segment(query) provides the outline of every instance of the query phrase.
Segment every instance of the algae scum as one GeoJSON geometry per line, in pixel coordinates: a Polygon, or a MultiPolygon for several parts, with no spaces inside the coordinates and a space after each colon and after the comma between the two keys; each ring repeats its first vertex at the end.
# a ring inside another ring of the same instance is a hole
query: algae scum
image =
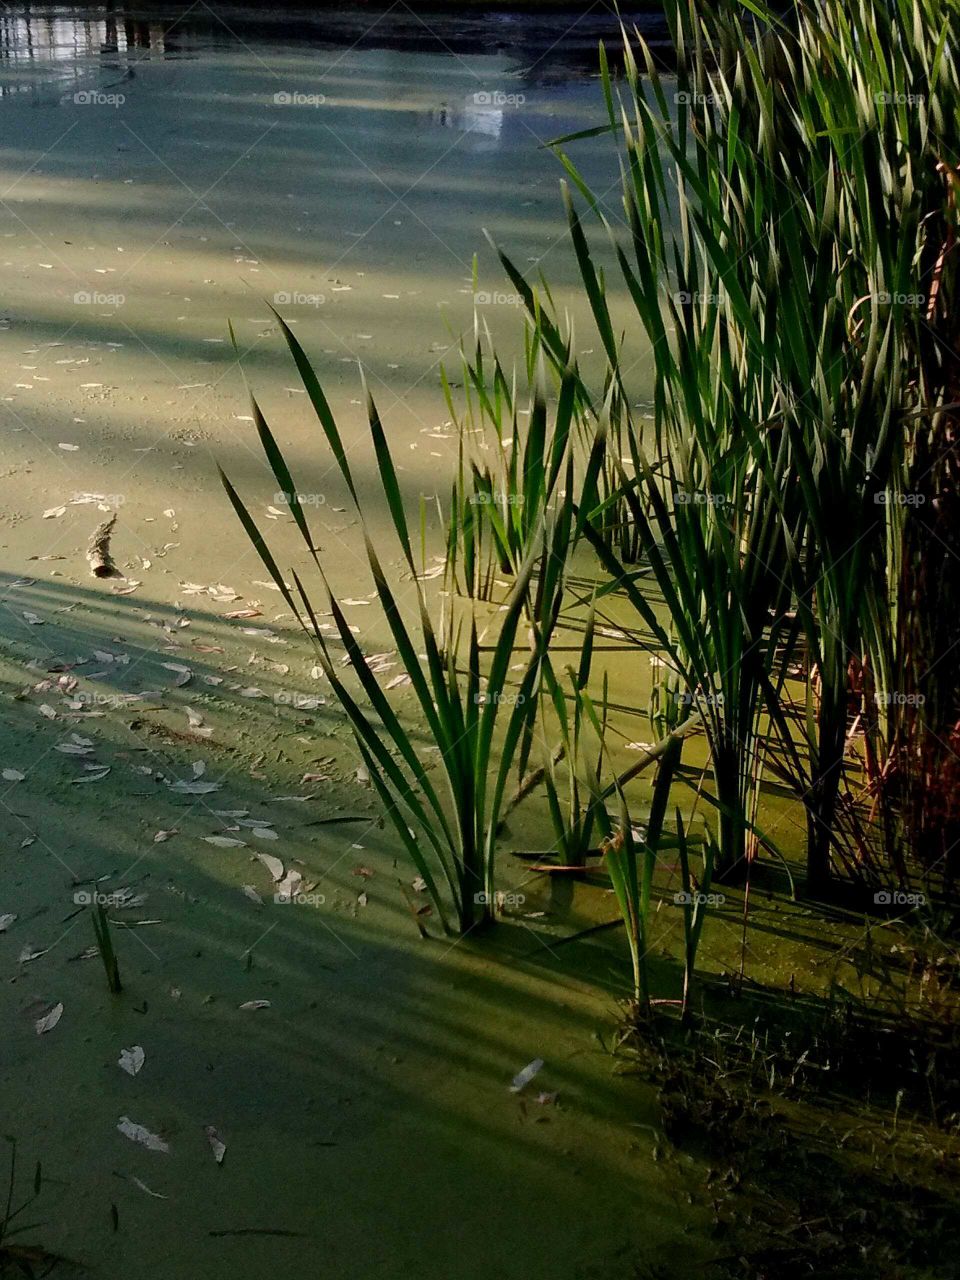
{"type": "MultiPolygon", "coordinates": [[[[0,1132],[15,1140],[0,1145],[0,1273],[157,1277],[421,1277],[425,1280],[596,1280],[626,1276],[807,1274],[857,1222],[854,1255],[896,1265],[897,1247],[874,1227],[924,1236],[930,1268],[951,1251],[954,1071],[940,1047],[919,1067],[906,1047],[862,1089],[818,1090],[816,1071],[879,1043],[858,1012],[932,990],[938,957],[903,954],[887,925],[799,906],[780,870],[753,886],[750,945],[743,936],[744,889],[728,887],[707,924],[698,961],[713,1003],[700,1037],[674,1044],[620,1033],[631,965],[608,882],[592,873],[551,877],[524,859],[504,857],[505,918],[489,936],[446,937],[384,811],[329,682],[222,494],[215,464],[229,471],[284,565],[297,559],[290,510],[262,458],[227,319],[248,377],[297,474],[333,588],[378,680],[412,721],[416,709],[370,583],[361,528],[277,329],[276,305],[314,360],[344,435],[361,497],[378,492],[357,362],[377,397],[410,510],[423,498],[427,563],[444,550],[435,501],[446,501],[461,442],[438,385],[478,313],[508,343],[519,344],[521,300],[504,277],[481,232],[490,226],[525,270],[549,272],[554,298],[582,321],[581,361],[597,359],[557,194],[558,164],[544,142],[604,120],[593,50],[613,19],[548,19],[394,14],[389,22],[228,7],[192,12],[10,5],[0,19],[0,542],[3,552],[0,634],[0,1132]],[[771,987],[790,992],[772,1038],[753,1029],[771,987]],[[829,1203],[818,1183],[854,1175],[859,1189],[829,1203]],[[756,1233],[757,1256],[743,1258],[743,1221],[756,1233]],[[119,576],[90,575],[112,557],[119,576]]],[[[637,711],[651,677],[616,656],[623,622],[612,603],[602,629],[624,766],[643,749],[637,711]]],[[[676,863],[658,868],[650,966],[657,989],[679,994],[682,972],[676,863]]],[[[509,814],[509,851],[543,850],[548,817],[537,800],[509,814]]],[[[600,145],[582,156],[584,178],[615,207],[616,155],[600,145]]],[[[800,848],[801,808],[774,794],[774,831],[790,857],[800,848]]],[[[387,519],[368,503],[378,538],[387,519]]]]}
{"type": "MultiPolygon", "coordinates": [[[[267,306],[277,297],[336,384],[337,408],[359,424],[357,358],[393,404],[411,486],[428,493],[456,453],[436,392],[437,362],[472,316],[471,260],[484,224],[509,220],[533,257],[559,239],[553,162],[537,142],[597,118],[590,86],[562,67],[551,84],[520,80],[510,58],[298,43],[294,20],[248,47],[244,30],[73,19],[61,8],[54,18],[4,16],[0,235],[4,570],[2,747],[4,855],[0,864],[3,1130],[19,1139],[14,1207],[30,1192],[35,1160],[42,1163],[41,1195],[5,1243],[40,1247],[96,1274],[177,1277],[326,1273],[344,1277],[600,1274],[644,1238],[669,1247],[675,1189],[639,1161],[621,1117],[647,1105],[612,1071],[595,1036],[614,1006],[577,976],[560,985],[534,965],[417,934],[407,902],[423,901],[380,823],[348,732],[215,482],[214,455],[265,495],[258,515],[283,521],[252,449],[249,412],[225,329],[232,318],[251,369],[306,452],[315,442],[267,306]],[[123,580],[91,580],[83,554],[96,525],[119,508],[112,546],[123,580]],[[91,925],[90,903],[103,899],[124,991],[110,995],[91,925]],[[472,99],[492,92],[526,95],[524,113],[472,99]],[[273,104],[275,93],[318,95],[324,107],[273,104]],[[516,1095],[510,1081],[537,1057],[545,1067],[516,1095]],[[296,891],[293,903],[275,903],[277,884],[296,891]]],[[[341,547],[342,582],[360,583],[359,544],[332,478],[323,479],[323,542],[341,547]]],[[[358,629],[373,611],[356,585],[358,629]]],[[[524,929],[517,953],[537,943],[524,929]]],[[[384,682],[399,670],[385,655],[384,682]]]]}

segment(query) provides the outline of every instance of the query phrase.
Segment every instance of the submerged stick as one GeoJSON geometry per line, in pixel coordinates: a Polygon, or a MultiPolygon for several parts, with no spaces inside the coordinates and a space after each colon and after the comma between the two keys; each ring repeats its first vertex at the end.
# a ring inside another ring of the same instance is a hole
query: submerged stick
{"type": "MultiPolygon", "coordinates": [[[[575,874],[582,877],[586,874],[601,872],[603,867],[588,867],[582,864],[564,864],[538,860],[552,856],[548,853],[539,854],[522,851],[512,851],[512,856],[524,860],[526,864],[525,869],[535,873],[558,874],[575,874]]],[[[603,857],[603,851],[599,849],[585,851],[585,857],[603,857]]]]}
{"type": "Polygon", "coordinates": [[[99,525],[92,535],[86,555],[93,577],[104,578],[122,576],[114,563],[110,551],[110,541],[113,529],[116,523],[117,517],[115,512],[110,518],[99,525]]]}
{"type": "Polygon", "coordinates": [[[695,710],[687,719],[644,752],[636,761],[602,792],[601,799],[605,799],[624,786],[652,763],[660,759],[673,743],[684,740],[702,728],[702,718],[699,710],[695,710]]]}

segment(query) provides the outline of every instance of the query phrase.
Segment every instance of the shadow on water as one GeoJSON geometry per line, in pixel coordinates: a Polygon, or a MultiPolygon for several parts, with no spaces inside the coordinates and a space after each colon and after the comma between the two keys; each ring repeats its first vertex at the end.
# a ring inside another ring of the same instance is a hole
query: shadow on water
{"type": "MultiPolygon", "coordinates": [[[[269,1264],[304,1272],[320,1250],[331,1273],[349,1280],[417,1273],[429,1280],[608,1280],[641,1261],[656,1275],[687,1275],[717,1250],[703,1232],[703,1201],[689,1203],[690,1177],[702,1178],[709,1153],[657,1163],[649,1159],[665,1098],[607,1052],[628,972],[620,932],[566,945],[542,921],[511,919],[484,941],[417,937],[397,882],[413,878],[353,771],[349,737],[335,706],[298,707],[288,694],[300,684],[292,673],[247,667],[210,613],[58,582],[6,580],[1,597],[11,619],[3,652],[0,755],[26,776],[3,789],[0,822],[13,857],[0,860],[0,906],[13,905],[18,918],[0,939],[5,1026],[0,1082],[16,1113],[13,1127],[51,1177],[44,1245],[108,1275],[131,1269],[164,1278],[260,1276],[269,1264]],[[145,895],[136,907],[111,910],[125,993],[108,995],[78,887],[145,895]],[[299,869],[323,902],[281,905],[259,851],[299,869]],[[237,811],[271,824],[279,838],[266,842],[241,827],[238,847],[210,846],[208,836],[232,828],[237,811]],[[87,761],[56,750],[75,734],[93,743],[93,759],[111,772],[93,785],[74,785],[87,761]],[[144,1152],[115,1133],[121,1115],[163,1136],[170,1153],[144,1152]],[[198,761],[219,790],[206,796],[176,795],[168,782],[195,777],[198,761]],[[533,1086],[517,1097],[507,1088],[515,1071],[536,1057],[546,1062],[533,1086]],[[148,1061],[133,1080],[115,1066],[121,1047],[143,1045],[148,1061]],[[56,1030],[38,1038],[33,1023],[56,1000],[65,1006],[56,1030]],[[210,1124],[228,1145],[223,1167],[215,1165],[204,1130],[210,1124]],[[327,780],[304,788],[299,772],[319,756],[327,780]],[[188,704],[214,733],[205,739],[185,719],[188,704]],[[231,683],[261,685],[264,698],[245,700],[231,683]],[[62,675],[79,680],[81,712],[71,711],[78,691],[58,685],[62,675]],[[142,704],[124,703],[124,694],[160,689],[142,704]],[[182,687],[164,661],[192,671],[182,687]],[[43,953],[18,964],[24,946],[43,953]],[[429,1248],[418,1225],[429,1216],[429,1248]],[[310,792],[305,804],[281,798],[310,792]]],[[[734,1028],[769,1000],[808,1027],[831,1005],[828,974],[812,993],[810,959],[837,945],[816,934],[799,907],[762,898],[752,907],[762,928],[751,944],[749,970],[781,988],[722,1008],[734,1028]],[[783,966],[795,963],[808,991],[794,1000],[785,996],[783,966]],[[765,963],[766,937],[777,935],[777,951],[765,963]]],[[[716,976],[735,969],[742,898],[733,890],[703,939],[700,963],[716,976]]],[[[653,990],[679,991],[674,917],[667,906],[656,925],[653,990]]],[[[564,934],[597,918],[534,882],[526,906],[556,910],[564,934]]],[[[293,644],[269,651],[292,664],[293,644]]]]}
{"type": "Polygon", "coordinates": [[[107,1275],[131,1270],[170,1279],[262,1275],[269,1262],[305,1273],[320,1250],[329,1273],[350,1280],[417,1273],[431,1280],[606,1278],[639,1253],[664,1261],[691,1247],[670,1205],[678,1193],[673,1177],[639,1159],[635,1129],[656,1123],[650,1091],[618,1076],[600,1038],[616,1016],[610,955],[572,947],[549,964],[527,957],[537,933],[515,921],[484,942],[417,936],[396,881],[413,878],[356,782],[334,708],[305,711],[271,696],[249,703],[204,677],[255,679],[271,694],[286,678],[247,671],[204,651],[210,619],[145,600],[120,599],[54,582],[6,585],[3,604],[20,619],[26,605],[45,625],[5,628],[0,748],[5,767],[18,760],[24,780],[2,783],[0,825],[18,856],[0,864],[0,902],[18,916],[0,940],[4,1034],[0,1082],[25,1159],[41,1158],[49,1181],[43,1245],[107,1275]],[[117,998],[107,993],[86,908],[74,895],[95,885],[103,894],[129,888],[140,904],[109,908],[125,991],[117,998]],[[301,869],[323,902],[279,905],[261,851],[301,869]],[[279,838],[267,842],[243,828],[240,848],[205,843],[241,810],[272,824],[279,838]],[[163,1136],[170,1153],[144,1151],[115,1133],[121,1115],[163,1136]],[[299,787],[297,750],[330,758],[329,782],[299,787]],[[220,789],[206,796],[176,795],[167,782],[194,777],[198,761],[220,789]],[[507,1088],[514,1073],[537,1056],[547,1062],[535,1087],[515,1096],[507,1088]],[[119,1050],[141,1044],[147,1063],[133,1080],[116,1067],[119,1050]],[[65,1007],[56,1031],[38,1038],[33,1022],[55,1000],[65,1007]],[[202,714],[211,739],[192,733],[182,714],[187,703],[202,714]],[[76,734],[94,745],[86,760],[57,750],[76,734]],[[74,786],[90,759],[111,768],[101,781],[74,786]],[[204,1133],[210,1124],[228,1145],[218,1169],[204,1133]],[[159,697],[129,705],[124,693],[157,687],[158,676],[168,681],[159,697]],[[189,685],[171,688],[170,657],[193,672],[189,685]],[[308,803],[285,803],[279,792],[315,793],[308,803]],[[176,633],[200,643],[169,652],[176,633]],[[335,821],[347,811],[367,820],[347,826],[335,821]],[[239,1007],[253,999],[271,1002],[257,1012],[239,1007]],[[43,953],[18,964],[23,947],[43,953]]]}

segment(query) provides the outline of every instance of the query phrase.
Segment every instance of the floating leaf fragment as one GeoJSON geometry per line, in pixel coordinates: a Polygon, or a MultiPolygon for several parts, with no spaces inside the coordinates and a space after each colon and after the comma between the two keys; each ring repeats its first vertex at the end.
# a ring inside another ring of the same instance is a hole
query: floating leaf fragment
{"type": "Polygon", "coordinates": [[[303,875],[298,871],[292,868],[283,879],[277,881],[275,888],[275,899],[284,899],[288,901],[294,898],[302,891],[303,883],[303,875]]]}
{"type": "Polygon", "coordinates": [[[211,1125],[207,1125],[204,1129],[206,1135],[216,1162],[220,1166],[223,1162],[226,1151],[226,1145],[215,1128],[211,1125]]]}
{"type": "Polygon", "coordinates": [[[171,785],[170,789],[182,794],[207,794],[219,790],[222,784],[217,782],[205,781],[198,781],[178,780],[171,785]]]}
{"type": "Polygon", "coordinates": [[[284,866],[280,859],[268,854],[257,852],[255,857],[260,860],[270,873],[274,881],[279,881],[283,879],[284,873],[284,866]]]}
{"type": "Polygon", "coordinates": [[[516,1074],[510,1086],[510,1091],[514,1093],[518,1093],[523,1090],[528,1083],[537,1075],[544,1065],[544,1060],[540,1058],[536,1058],[516,1074]]]}
{"type": "Polygon", "coordinates": [[[64,1004],[58,1003],[43,1016],[36,1021],[35,1025],[37,1034],[42,1035],[47,1033],[57,1026],[61,1018],[64,1011],[64,1004]]]}
{"type": "Polygon", "coordinates": [[[118,1061],[120,1068],[130,1075],[135,1076],[140,1072],[145,1060],[145,1052],[141,1046],[137,1045],[129,1049],[122,1049],[118,1061]]]}
{"type": "Polygon", "coordinates": [[[164,1140],[141,1125],[131,1121],[128,1117],[122,1116],[117,1125],[118,1131],[130,1140],[139,1144],[151,1150],[166,1153],[170,1150],[169,1146],[164,1140]]]}
{"type": "Polygon", "coordinates": [[[133,1175],[129,1175],[129,1180],[141,1190],[151,1197],[163,1200],[167,1200],[169,1197],[163,1194],[154,1191],[140,1179],[133,1175]]]}
{"type": "Polygon", "coordinates": [[[164,662],[160,665],[166,669],[175,673],[177,678],[174,683],[176,687],[182,687],[189,683],[192,678],[193,674],[192,670],[187,666],[177,663],[164,662]]]}

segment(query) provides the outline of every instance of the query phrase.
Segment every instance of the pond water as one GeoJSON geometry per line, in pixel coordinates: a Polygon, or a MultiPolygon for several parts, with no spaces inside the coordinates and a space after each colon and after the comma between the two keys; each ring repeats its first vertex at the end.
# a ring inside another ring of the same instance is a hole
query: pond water
{"type": "MultiPolygon", "coordinates": [[[[31,473],[51,493],[92,489],[121,496],[129,519],[150,490],[208,491],[210,448],[243,479],[256,468],[244,395],[226,329],[232,320],[248,374],[278,430],[299,446],[308,424],[267,304],[278,304],[310,351],[348,434],[360,423],[357,363],[362,363],[392,434],[408,445],[410,486],[429,491],[435,482],[447,414],[437,390],[439,366],[474,323],[473,255],[480,253],[479,313],[511,350],[520,342],[518,303],[482,234],[487,228],[526,271],[546,271],[563,302],[575,278],[558,196],[559,164],[544,142],[603,119],[594,66],[572,17],[554,19],[549,47],[542,20],[489,20],[468,48],[465,19],[382,19],[284,16],[284,9],[211,11],[185,18],[135,17],[58,5],[51,16],[6,14],[0,26],[0,378],[8,466],[29,456],[31,473]]],[[[617,173],[612,148],[593,144],[582,156],[584,176],[614,205],[617,173]]],[[[33,486],[20,469],[10,519],[32,520],[33,486]]]]}
{"type": "MultiPolygon", "coordinates": [[[[268,309],[275,302],[316,361],[364,482],[371,472],[357,364],[363,363],[411,492],[445,493],[457,447],[437,380],[476,311],[517,350],[520,314],[481,232],[486,226],[524,268],[547,270],[559,299],[579,308],[558,196],[559,165],[543,142],[603,118],[591,52],[598,28],[566,19],[417,18],[404,5],[382,18],[201,5],[181,13],[162,7],[5,5],[0,27],[0,509],[4,609],[0,623],[1,914],[0,1079],[4,1131],[19,1137],[22,1168],[42,1160],[46,1181],[32,1239],[100,1274],[182,1279],[326,1273],[343,1280],[421,1275],[426,1280],[594,1280],[704,1252],[694,1208],[679,1217],[680,1173],[649,1161],[652,1096],[616,1073],[604,1046],[628,972],[616,940],[553,952],[550,940],[597,918],[532,883],[519,924],[494,945],[419,939],[404,901],[416,891],[356,774],[357,753],[219,490],[214,464],[222,463],[281,542],[283,535],[226,326],[232,320],[247,374],[316,503],[326,564],[362,631],[369,589],[359,541],[268,309]],[[77,885],[111,892],[124,995],[109,996],[77,885]],[[120,592],[89,577],[83,552],[103,509],[120,511],[112,549],[127,578],[120,592]],[[279,908],[263,851],[304,875],[317,901],[279,908]],[[161,1137],[169,1151],[146,1150],[116,1130],[123,1117],[161,1137]],[[537,1057],[547,1064],[525,1095],[508,1091],[513,1074],[537,1057]],[[117,1066],[122,1049],[146,1054],[136,1077],[117,1066]],[[38,1035],[36,1020],[62,1003],[60,1022],[38,1035]],[[228,1147],[219,1166],[206,1127],[228,1147]]],[[[598,144],[583,154],[585,178],[614,201],[613,149],[598,144]]]]}

